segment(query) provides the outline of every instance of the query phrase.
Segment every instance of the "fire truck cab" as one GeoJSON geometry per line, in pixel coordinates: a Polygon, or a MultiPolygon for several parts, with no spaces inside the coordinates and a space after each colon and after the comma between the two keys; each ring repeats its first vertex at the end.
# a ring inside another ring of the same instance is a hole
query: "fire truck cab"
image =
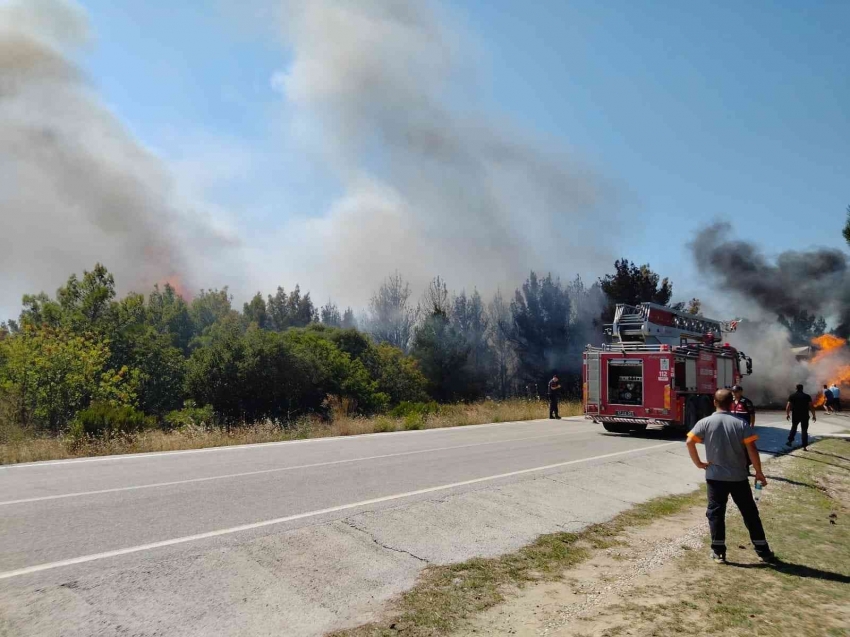
{"type": "Polygon", "coordinates": [[[638,306],[617,304],[613,323],[608,331],[610,342],[599,347],[588,345],[583,355],[583,399],[585,416],[611,432],[626,433],[645,430],[648,426],[690,429],[698,420],[714,411],[713,394],[718,388],[727,388],[740,382],[742,375],[752,374],[752,359],[728,344],[719,344],[721,333],[735,331],[736,321],[726,323],[674,310],[668,307],[645,302],[638,306]]]}

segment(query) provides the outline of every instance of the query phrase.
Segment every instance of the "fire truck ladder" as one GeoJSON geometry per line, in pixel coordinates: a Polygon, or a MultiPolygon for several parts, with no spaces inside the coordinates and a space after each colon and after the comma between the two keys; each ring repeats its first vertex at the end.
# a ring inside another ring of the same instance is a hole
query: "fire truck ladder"
{"type": "Polygon", "coordinates": [[[724,332],[734,332],[737,326],[737,321],[721,322],[652,303],[642,303],[639,307],[620,303],[616,307],[615,317],[609,333],[616,342],[662,343],[672,345],[679,345],[685,342],[704,339],[706,335],[713,334],[718,337],[724,332]]]}

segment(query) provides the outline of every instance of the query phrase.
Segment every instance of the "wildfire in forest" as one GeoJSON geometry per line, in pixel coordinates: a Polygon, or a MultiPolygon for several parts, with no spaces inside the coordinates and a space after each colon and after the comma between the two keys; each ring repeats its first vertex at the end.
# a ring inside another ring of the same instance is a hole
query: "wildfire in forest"
{"type": "Polygon", "coordinates": [[[187,289],[180,276],[175,274],[165,278],[163,283],[173,288],[177,295],[182,297],[185,301],[190,301],[191,297],[187,289]]]}
{"type": "Polygon", "coordinates": [[[818,351],[810,362],[815,363],[825,358],[829,357],[831,353],[840,348],[846,346],[847,342],[845,339],[830,334],[826,334],[812,339],[811,343],[818,351]]]}
{"type": "MultiPolygon", "coordinates": [[[[811,344],[818,351],[808,364],[823,368],[825,376],[822,383],[829,384],[835,383],[841,389],[850,387],[850,364],[845,363],[845,359],[839,357],[847,344],[847,340],[833,335],[826,334],[812,339],[811,344]]],[[[823,394],[820,390],[814,400],[816,407],[822,405],[825,401],[823,394]]]]}

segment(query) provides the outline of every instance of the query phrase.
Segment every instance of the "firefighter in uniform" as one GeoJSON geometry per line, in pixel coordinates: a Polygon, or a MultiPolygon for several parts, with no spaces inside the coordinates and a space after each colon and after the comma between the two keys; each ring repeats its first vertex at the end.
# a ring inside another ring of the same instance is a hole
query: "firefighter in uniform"
{"type": "Polygon", "coordinates": [[[554,374],[552,379],[548,382],[549,412],[549,419],[560,419],[558,408],[558,404],[559,394],[561,387],[559,380],[558,375],[554,374]]]}
{"type": "Polygon", "coordinates": [[[743,396],[743,388],[739,385],[734,385],[731,390],[733,394],[734,398],[730,411],[734,415],[751,427],[755,427],[755,409],[751,400],[743,396]]]}
{"type": "MultiPolygon", "coordinates": [[[[752,429],[755,425],[755,409],[753,403],[747,398],[743,396],[743,388],[739,385],[734,385],[731,389],[733,396],[733,402],[730,408],[730,413],[741,420],[752,429]]],[[[748,456],[747,458],[747,469],[749,474],[749,468],[752,464],[748,456]]]]}

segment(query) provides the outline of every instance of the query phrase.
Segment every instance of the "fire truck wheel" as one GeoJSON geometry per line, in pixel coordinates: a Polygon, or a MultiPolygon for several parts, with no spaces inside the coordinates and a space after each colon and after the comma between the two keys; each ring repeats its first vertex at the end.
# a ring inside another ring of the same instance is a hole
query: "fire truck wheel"
{"type": "Polygon", "coordinates": [[[615,423],[603,423],[603,426],[606,431],[614,433],[629,433],[633,426],[627,424],[615,423]]]}

